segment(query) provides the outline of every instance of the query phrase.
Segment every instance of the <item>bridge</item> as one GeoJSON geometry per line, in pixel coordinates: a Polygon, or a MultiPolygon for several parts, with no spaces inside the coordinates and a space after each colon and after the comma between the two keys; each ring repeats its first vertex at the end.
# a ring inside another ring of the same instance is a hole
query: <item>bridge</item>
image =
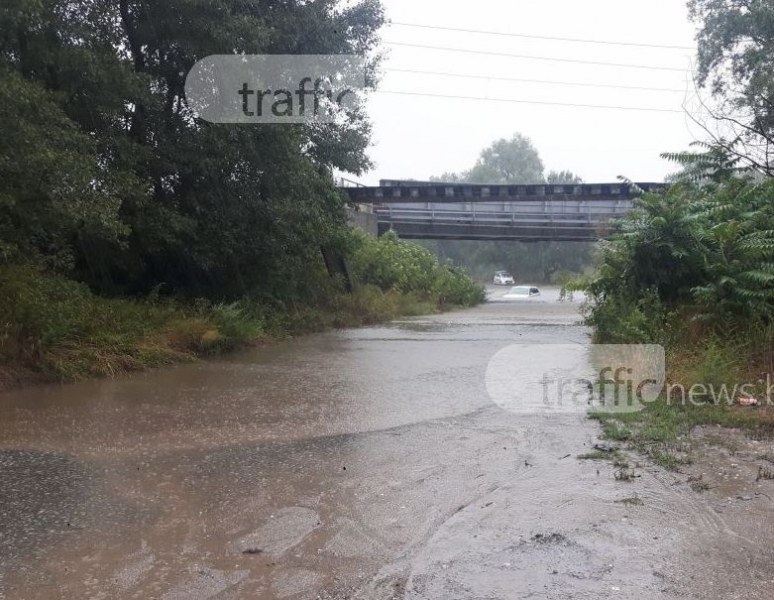
{"type": "Polygon", "coordinates": [[[665,184],[653,183],[614,183],[567,185],[488,185],[388,180],[382,180],[379,186],[369,187],[365,186],[341,188],[352,201],[361,205],[371,205],[378,221],[378,234],[394,229],[403,239],[508,240],[531,241],[593,241],[604,238],[612,232],[611,220],[623,217],[632,209],[634,199],[643,192],[662,190],[665,184]]]}

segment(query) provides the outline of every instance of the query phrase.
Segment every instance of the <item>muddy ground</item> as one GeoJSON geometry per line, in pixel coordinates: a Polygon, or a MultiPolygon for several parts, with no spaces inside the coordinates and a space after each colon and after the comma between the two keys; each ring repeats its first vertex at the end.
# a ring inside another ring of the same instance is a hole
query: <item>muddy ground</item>
{"type": "Polygon", "coordinates": [[[507,412],[490,400],[485,383],[486,367],[497,351],[514,342],[588,344],[588,331],[578,323],[577,304],[560,303],[551,289],[536,301],[506,301],[493,289],[492,302],[476,309],[397,322],[388,326],[326,333],[252,349],[228,358],[151,372],[120,380],[24,389],[0,395],[0,597],[10,599],[323,599],[720,598],[771,599],[774,594],[774,482],[768,476],[774,467],[774,443],[710,428],[696,431],[691,441],[696,463],[672,474],[631,455],[635,477],[621,482],[611,462],[578,459],[598,441],[598,425],[581,414],[524,415],[507,412]]]}

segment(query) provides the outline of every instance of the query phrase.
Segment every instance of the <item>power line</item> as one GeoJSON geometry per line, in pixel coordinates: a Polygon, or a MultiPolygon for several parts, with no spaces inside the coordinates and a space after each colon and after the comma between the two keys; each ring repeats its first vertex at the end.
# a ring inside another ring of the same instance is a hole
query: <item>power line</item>
{"type": "Polygon", "coordinates": [[[545,36],[495,31],[489,31],[470,29],[398,22],[392,21],[389,25],[406,27],[438,30],[468,33],[535,39],[581,43],[609,45],[617,45],[647,48],[666,49],[689,50],[695,50],[694,47],[674,45],[653,44],[604,40],[598,40],[553,36],[545,36]]]}
{"type": "Polygon", "coordinates": [[[591,87],[645,91],[674,92],[685,93],[686,90],[674,88],[659,88],[640,86],[631,86],[612,84],[601,84],[582,82],[574,82],[534,79],[518,78],[491,76],[476,74],[469,74],[429,71],[408,69],[390,68],[386,68],[385,72],[392,72],[451,77],[514,82],[548,84],[555,85],[570,86],[591,87]]]}
{"type": "Polygon", "coordinates": [[[624,63],[616,63],[600,61],[590,61],[578,59],[573,59],[528,55],[506,53],[458,48],[427,45],[398,42],[386,41],[389,45],[435,50],[484,55],[535,60],[572,63],[612,67],[642,69],[685,72],[685,68],[670,67],[650,65],[640,65],[624,63]]]}
{"type": "Polygon", "coordinates": [[[526,104],[570,107],[638,111],[669,113],[684,113],[683,110],[641,107],[608,105],[583,104],[579,103],[568,103],[544,101],[536,101],[516,99],[479,97],[475,96],[449,95],[415,92],[384,90],[377,90],[376,93],[384,94],[428,97],[450,99],[458,99],[495,102],[526,104]]]}

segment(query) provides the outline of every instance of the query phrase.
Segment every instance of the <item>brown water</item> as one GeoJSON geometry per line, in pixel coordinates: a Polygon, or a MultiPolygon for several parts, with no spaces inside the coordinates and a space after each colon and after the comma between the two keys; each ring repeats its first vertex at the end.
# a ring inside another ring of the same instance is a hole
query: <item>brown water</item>
{"type": "Polygon", "coordinates": [[[771,502],[758,494],[737,509],[732,500],[740,485],[723,491],[728,497],[695,494],[680,477],[645,465],[634,483],[616,482],[610,464],[575,459],[596,441],[597,426],[580,415],[528,416],[504,412],[487,397],[484,379],[487,364],[496,352],[512,342],[587,344],[588,332],[578,324],[577,305],[558,303],[550,290],[540,301],[498,301],[472,310],[396,322],[388,326],[326,333],[259,347],[227,358],[151,372],[126,379],[30,389],[0,395],[0,599],[136,599],[347,598],[774,598],[771,502]],[[627,506],[620,499],[641,497],[644,506],[627,506]]]}

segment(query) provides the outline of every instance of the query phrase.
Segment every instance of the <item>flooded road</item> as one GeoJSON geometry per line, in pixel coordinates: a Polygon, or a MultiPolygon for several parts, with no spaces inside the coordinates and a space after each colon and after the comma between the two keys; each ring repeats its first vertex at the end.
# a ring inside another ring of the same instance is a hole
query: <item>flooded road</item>
{"type": "Polygon", "coordinates": [[[512,343],[589,344],[588,331],[578,324],[577,304],[556,302],[550,290],[540,300],[503,301],[498,290],[489,304],[470,310],[400,321],[387,326],[325,333],[257,347],[230,357],[146,373],[126,379],[22,390],[0,395],[0,599],[326,599],[699,598],[771,598],[774,594],[771,501],[757,497],[741,511],[718,510],[718,497],[694,493],[681,477],[644,464],[635,482],[616,481],[612,464],[576,459],[597,441],[598,426],[581,415],[522,415],[505,412],[488,398],[485,382],[486,367],[497,352],[512,343]]]}

